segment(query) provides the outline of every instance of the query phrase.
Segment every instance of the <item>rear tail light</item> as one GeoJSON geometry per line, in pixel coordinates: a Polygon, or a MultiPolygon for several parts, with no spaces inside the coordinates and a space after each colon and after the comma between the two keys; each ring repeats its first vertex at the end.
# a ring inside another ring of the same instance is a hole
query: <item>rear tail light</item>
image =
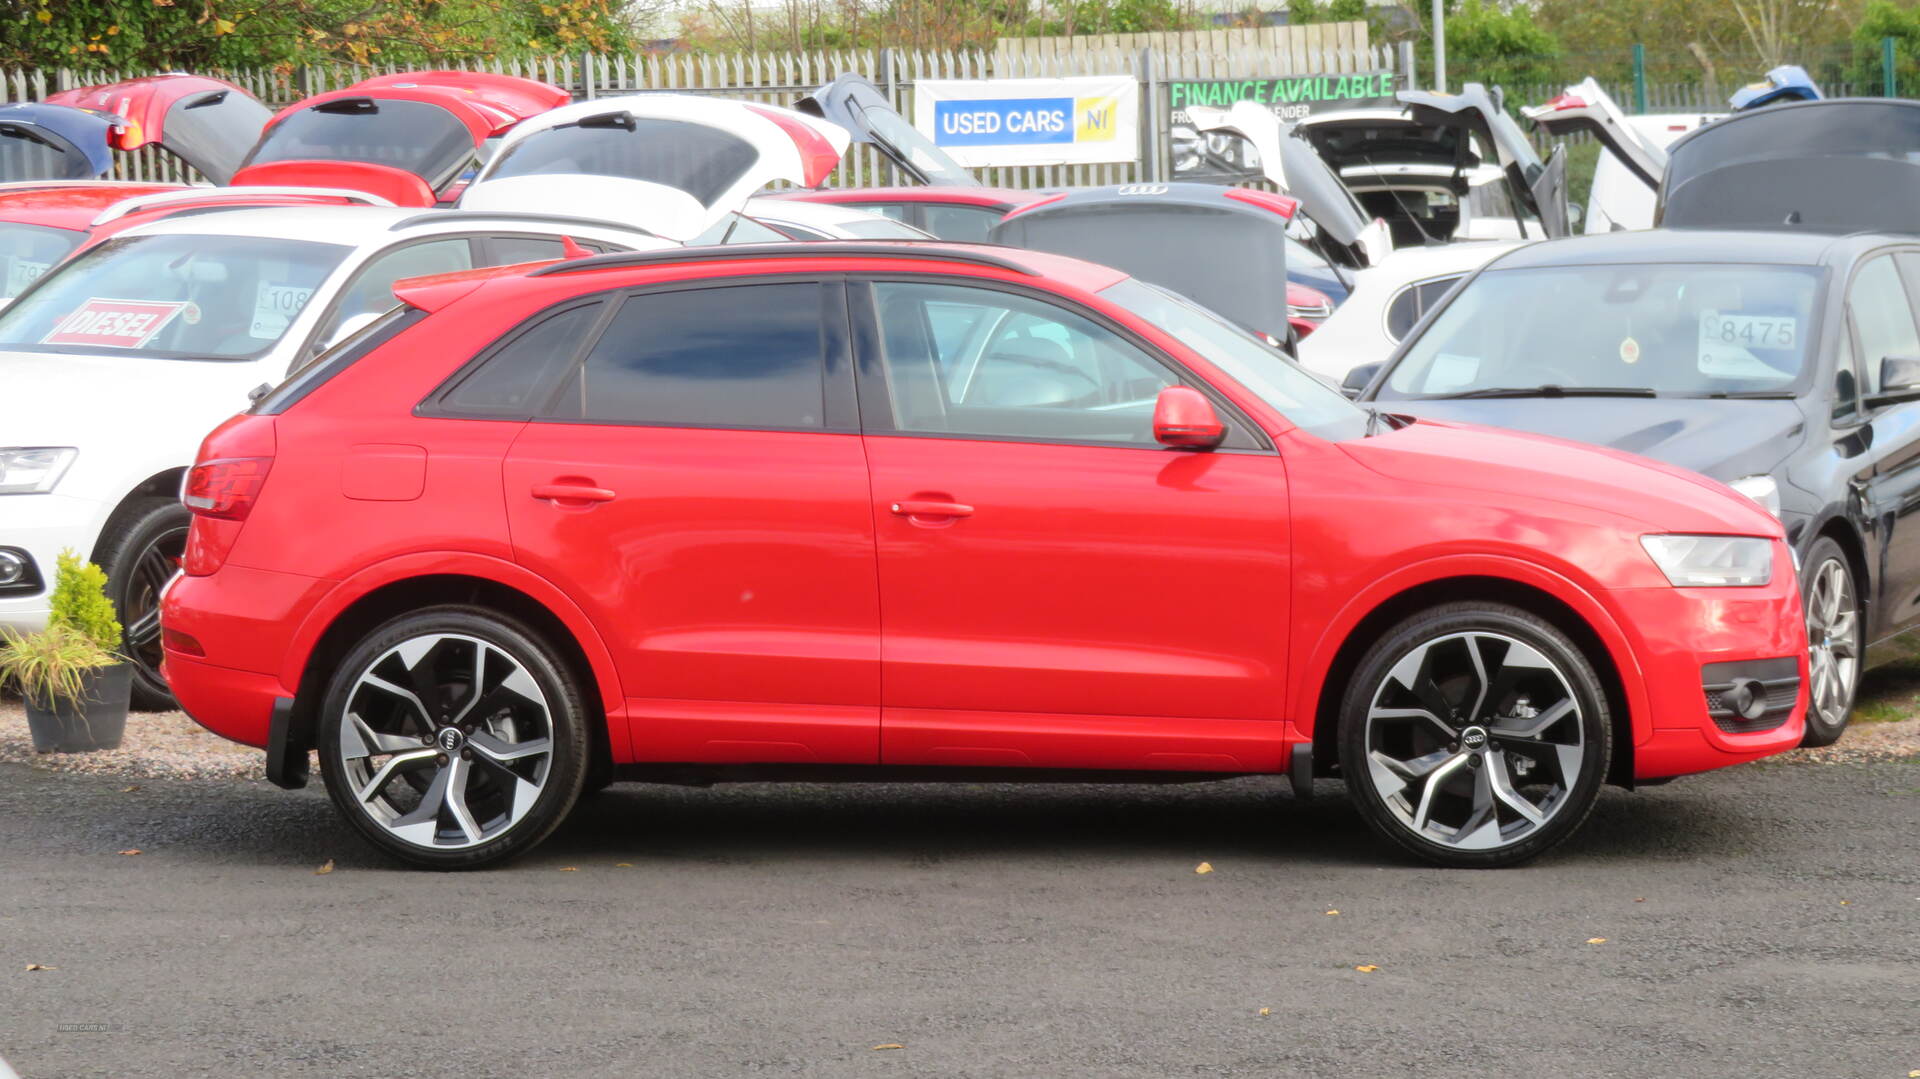
{"type": "Polygon", "coordinates": [[[258,496],[272,463],[272,458],[251,457],[218,459],[196,464],[189,473],[182,490],[182,502],[194,515],[227,520],[245,520],[258,496]]]}
{"type": "Polygon", "coordinates": [[[1298,210],[1298,201],[1292,197],[1258,189],[1242,188],[1231,188],[1224,191],[1225,197],[1273,211],[1290,221],[1298,210]]]}
{"type": "Polygon", "coordinates": [[[792,139],[801,158],[803,169],[803,187],[814,188],[820,186],[839,164],[842,155],[826,137],[798,117],[773,109],[747,105],[748,110],[774,123],[792,139]]]}
{"type": "Polygon", "coordinates": [[[1585,100],[1572,94],[1564,94],[1549,101],[1544,108],[1549,111],[1559,111],[1586,108],[1588,104],[1585,100]]]}

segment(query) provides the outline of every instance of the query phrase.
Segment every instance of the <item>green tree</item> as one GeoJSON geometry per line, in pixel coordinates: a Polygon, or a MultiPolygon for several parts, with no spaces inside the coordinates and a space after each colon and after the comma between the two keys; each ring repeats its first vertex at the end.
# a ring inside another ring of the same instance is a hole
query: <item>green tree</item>
{"type": "Polygon", "coordinates": [[[1446,19],[1446,47],[1450,82],[1476,81],[1492,86],[1518,87],[1549,83],[1556,78],[1563,49],[1558,38],[1538,24],[1531,8],[1519,4],[1507,9],[1477,0],[1463,0],[1457,10],[1446,19]]]}
{"type": "Polygon", "coordinates": [[[1896,89],[1902,96],[1910,96],[1920,91],[1920,8],[1900,6],[1888,0],[1870,0],[1852,36],[1855,58],[1849,71],[1849,79],[1857,93],[1879,94],[1884,86],[1882,40],[1894,38],[1896,89]]]}

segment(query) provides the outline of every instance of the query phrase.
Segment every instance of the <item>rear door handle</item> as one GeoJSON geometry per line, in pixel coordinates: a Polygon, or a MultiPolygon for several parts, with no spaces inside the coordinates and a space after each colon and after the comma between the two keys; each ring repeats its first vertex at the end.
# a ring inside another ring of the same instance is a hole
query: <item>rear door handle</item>
{"type": "Polygon", "coordinates": [[[561,484],[544,484],[532,486],[531,495],[536,499],[559,502],[609,502],[617,496],[615,492],[607,489],[588,486],[561,484]]]}
{"type": "Polygon", "coordinates": [[[961,518],[973,516],[974,508],[968,505],[950,502],[922,501],[903,501],[894,503],[890,507],[892,514],[909,517],[934,517],[961,518]]]}

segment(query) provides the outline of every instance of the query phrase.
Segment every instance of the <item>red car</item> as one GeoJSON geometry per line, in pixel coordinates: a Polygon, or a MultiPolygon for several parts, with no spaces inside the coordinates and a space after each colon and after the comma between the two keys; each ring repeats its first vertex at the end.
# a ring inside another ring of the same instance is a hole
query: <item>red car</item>
{"type": "Polygon", "coordinates": [[[1117,271],[1042,252],[955,245],[828,243],[669,249],[418,279],[395,287],[403,306],[312,363],[207,437],[182,493],[194,517],[183,568],[162,600],[166,674],[183,707],[214,732],[266,750],[269,779],[302,786],[310,746],[340,813],[375,846],[424,867],[476,867],[528,850],[557,827],[583,789],[617,778],[702,783],[737,779],[1002,778],[1187,780],[1283,772],[1304,792],[1315,775],[1342,775],[1366,820],[1407,849],[1444,865],[1497,866],[1535,856],[1581,824],[1603,784],[1646,782],[1748,761],[1798,745],[1806,702],[1806,642],[1793,566],[1779,523],[1752,501],[1702,477],[1616,452],[1536,436],[1367,414],[1216,316],[1117,271]]]}

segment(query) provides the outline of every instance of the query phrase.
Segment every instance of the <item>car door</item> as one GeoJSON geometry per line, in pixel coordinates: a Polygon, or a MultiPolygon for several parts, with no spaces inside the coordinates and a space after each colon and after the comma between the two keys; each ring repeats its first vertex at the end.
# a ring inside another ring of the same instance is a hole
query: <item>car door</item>
{"type": "Polygon", "coordinates": [[[515,559],[571,596],[601,632],[619,672],[637,759],[655,761],[875,763],[877,756],[879,645],[872,516],[846,349],[844,288],[834,280],[781,279],[665,288],[596,300],[594,342],[580,355],[545,360],[566,369],[508,452],[503,475],[515,559]]]}
{"type": "Polygon", "coordinates": [[[882,760],[892,764],[1230,770],[1279,767],[1289,596],[1288,516],[1284,467],[1252,426],[1237,420],[1226,448],[1208,454],[1168,450],[1153,441],[1150,413],[1158,390],[1193,378],[1110,322],[1043,296],[1004,287],[901,277],[855,283],[851,291],[881,585],[883,677],[882,760]]]}
{"type": "Polygon", "coordinates": [[[1920,401],[1873,402],[1882,391],[1881,365],[1888,358],[1920,359],[1920,325],[1916,325],[1916,288],[1920,286],[1920,256],[1906,252],[1875,254],[1860,265],[1849,287],[1847,305],[1859,367],[1859,379],[1869,425],[1868,454],[1874,465],[1868,502],[1876,526],[1881,530],[1880,601],[1871,608],[1869,641],[1920,624],[1920,401]]]}

